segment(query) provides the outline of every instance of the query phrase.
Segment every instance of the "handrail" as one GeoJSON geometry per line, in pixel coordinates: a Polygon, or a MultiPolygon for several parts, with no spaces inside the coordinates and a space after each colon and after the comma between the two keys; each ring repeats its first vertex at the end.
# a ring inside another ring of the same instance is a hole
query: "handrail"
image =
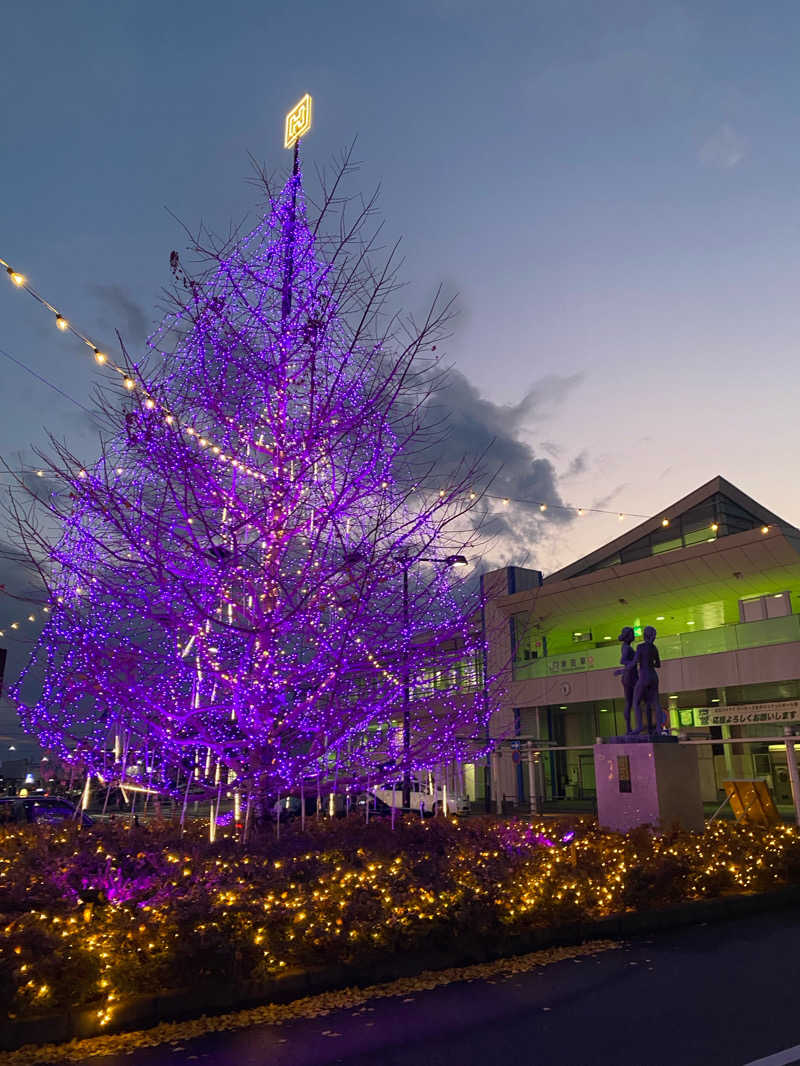
{"type": "MultiPolygon", "coordinates": [[[[793,614],[774,618],[714,627],[709,629],[664,636],[656,639],[662,662],[683,658],[787,643],[800,642],[800,615],[793,614]]],[[[614,644],[602,647],[565,652],[531,660],[514,659],[513,668],[513,680],[526,680],[615,668],[619,666],[619,648],[614,644]]]]}

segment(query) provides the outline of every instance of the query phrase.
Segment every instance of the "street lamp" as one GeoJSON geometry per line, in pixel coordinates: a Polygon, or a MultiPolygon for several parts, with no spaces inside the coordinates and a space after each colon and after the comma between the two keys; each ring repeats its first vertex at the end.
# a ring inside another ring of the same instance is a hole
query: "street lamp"
{"type": "Polygon", "coordinates": [[[414,562],[442,563],[451,567],[468,565],[468,560],[462,555],[450,555],[440,559],[428,557],[416,557],[412,560],[405,553],[400,559],[403,570],[403,630],[404,636],[402,665],[403,669],[402,707],[403,719],[403,764],[402,805],[405,810],[410,809],[411,780],[410,765],[410,690],[408,660],[409,642],[409,595],[408,576],[410,565],[414,562]]]}

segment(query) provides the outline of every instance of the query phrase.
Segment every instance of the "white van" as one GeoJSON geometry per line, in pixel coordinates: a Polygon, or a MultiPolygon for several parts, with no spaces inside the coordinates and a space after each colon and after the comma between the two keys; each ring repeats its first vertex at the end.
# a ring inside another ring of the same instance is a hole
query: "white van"
{"type": "MultiPolygon", "coordinates": [[[[412,775],[411,780],[410,809],[415,812],[423,808],[423,813],[428,815],[442,813],[445,798],[444,789],[440,784],[432,791],[432,784],[427,776],[421,779],[412,775]]],[[[400,810],[403,804],[403,780],[393,781],[371,789],[373,794],[390,807],[400,810]]],[[[470,802],[467,796],[454,793],[447,789],[446,802],[448,814],[465,814],[470,812],[470,802]]]]}

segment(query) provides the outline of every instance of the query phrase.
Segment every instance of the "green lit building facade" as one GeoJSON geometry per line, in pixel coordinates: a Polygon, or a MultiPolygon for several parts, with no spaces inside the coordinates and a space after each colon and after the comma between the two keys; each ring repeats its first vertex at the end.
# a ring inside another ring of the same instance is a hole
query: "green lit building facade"
{"type": "Polygon", "coordinates": [[[785,750],[779,743],[744,743],[754,737],[779,736],[787,725],[800,721],[800,531],[719,476],[624,535],[547,578],[536,571],[511,566],[484,576],[489,674],[503,673],[503,709],[494,716],[491,734],[505,739],[482,783],[476,772],[475,798],[489,791],[514,803],[529,803],[531,778],[540,804],[592,803],[595,793],[592,747],[596,738],[625,734],[621,683],[615,673],[620,657],[619,632],[630,624],[639,639],[645,625],[655,625],[661,661],[661,697],[672,727],[686,737],[711,741],[699,747],[703,799],[710,804],[722,796],[723,779],[766,777],[778,802],[790,802],[785,750]],[[529,739],[537,751],[534,773],[528,773],[524,756],[529,739]],[[742,739],[742,744],[713,743],[726,739],[742,739]]]}

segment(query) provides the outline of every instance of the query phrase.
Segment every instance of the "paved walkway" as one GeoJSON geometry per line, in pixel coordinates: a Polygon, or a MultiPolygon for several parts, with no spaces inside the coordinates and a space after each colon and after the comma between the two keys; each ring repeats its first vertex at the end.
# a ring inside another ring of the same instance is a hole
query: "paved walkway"
{"type": "Polygon", "coordinates": [[[564,960],[523,974],[453,984],[286,1023],[212,1033],[186,1042],[88,1060],[95,1066],[180,1066],[191,1061],[199,1066],[324,1066],[335,1063],[351,1066],[605,1066],[745,1066],[764,1059],[764,1066],[783,1066],[800,1061],[800,1014],[797,1009],[797,975],[800,970],[800,913],[787,911],[663,934],[596,956],[564,960]]]}

